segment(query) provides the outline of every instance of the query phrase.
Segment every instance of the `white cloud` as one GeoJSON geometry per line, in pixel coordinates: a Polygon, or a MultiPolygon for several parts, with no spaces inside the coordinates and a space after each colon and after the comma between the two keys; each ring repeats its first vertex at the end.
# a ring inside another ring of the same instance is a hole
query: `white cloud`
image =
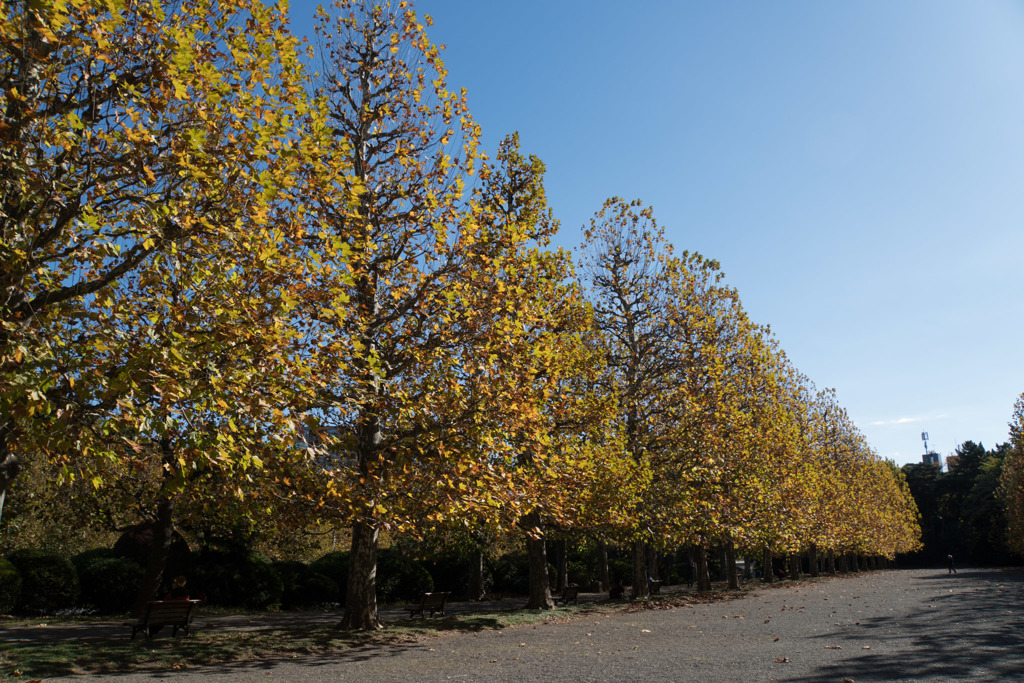
{"type": "Polygon", "coordinates": [[[939,414],[939,415],[903,417],[885,420],[875,420],[868,423],[873,426],[890,426],[901,425],[947,418],[947,414],[939,414]]]}

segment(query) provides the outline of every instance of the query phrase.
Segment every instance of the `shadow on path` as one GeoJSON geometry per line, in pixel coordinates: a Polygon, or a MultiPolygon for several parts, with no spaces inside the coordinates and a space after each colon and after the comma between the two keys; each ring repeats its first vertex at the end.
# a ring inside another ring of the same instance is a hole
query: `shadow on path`
{"type": "Polygon", "coordinates": [[[956,575],[938,574],[919,578],[925,583],[920,606],[908,614],[890,617],[869,618],[844,630],[843,635],[851,641],[885,641],[892,654],[865,654],[854,659],[820,667],[812,675],[789,680],[804,681],[841,680],[849,678],[861,683],[866,681],[927,680],[1021,680],[1024,676],[1024,577],[1020,571],[979,570],[962,570],[956,575]]]}

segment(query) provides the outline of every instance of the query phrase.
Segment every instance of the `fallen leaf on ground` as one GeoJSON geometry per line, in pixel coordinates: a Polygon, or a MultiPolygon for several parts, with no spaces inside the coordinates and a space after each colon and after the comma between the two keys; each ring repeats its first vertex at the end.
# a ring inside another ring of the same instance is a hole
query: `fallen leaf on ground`
{"type": "Polygon", "coordinates": [[[832,646],[825,646],[825,649],[842,649],[842,646],[834,645],[830,645],[832,646]]]}
{"type": "Polygon", "coordinates": [[[789,663],[790,659],[788,657],[784,657],[782,658],[776,658],[775,662],[780,663],[789,663]]]}

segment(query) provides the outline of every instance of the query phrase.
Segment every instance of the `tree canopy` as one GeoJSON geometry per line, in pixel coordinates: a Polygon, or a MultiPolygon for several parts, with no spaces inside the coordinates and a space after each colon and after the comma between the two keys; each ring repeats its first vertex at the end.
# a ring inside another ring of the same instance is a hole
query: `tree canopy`
{"type": "MultiPolygon", "coordinates": [[[[465,92],[449,91],[441,52],[411,3],[339,1],[317,11],[316,71],[308,70],[280,9],[252,0],[14,2],[0,8],[0,75],[5,107],[0,126],[0,289],[0,504],[25,454],[39,455],[57,483],[92,491],[113,518],[155,520],[154,550],[140,602],[156,590],[175,522],[233,518],[259,524],[338,527],[352,530],[344,627],[378,628],[375,577],[381,535],[416,537],[460,527],[469,535],[519,534],[529,539],[532,607],[551,607],[544,537],[577,533],[631,547],[634,596],[647,595],[649,549],[691,545],[706,556],[712,546],[770,553],[827,552],[891,557],[918,546],[917,511],[902,472],[873,453],[830,391],[820,391],[793,366],[768,328],[751,320],[715,260],[673,247],[645,204],[611,197],[585,229],[580,255],[551,247],[560,227],[545,197],[544,164],[509,134],[488,159],[465,92]]],[[[964,465],[985,472],[985,459],[963,452],[964,465]]],[[[1015,482],[1004,468],[1002,490],[1012,500],[1015,482]]]]}

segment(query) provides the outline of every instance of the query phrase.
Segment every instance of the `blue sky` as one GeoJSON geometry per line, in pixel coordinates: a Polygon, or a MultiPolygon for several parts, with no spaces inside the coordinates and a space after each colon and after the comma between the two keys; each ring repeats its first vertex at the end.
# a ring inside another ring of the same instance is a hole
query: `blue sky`
{"type": "MultiPolygon", "coordinates": [[[[610,195],[641,199],[652,207],[674,245],[718,260],[753,319],[771,326],[794,364],[820,387],[831,387],[878,454],[900,463],[920,461],[922,430],[930,434],[930,446],[945,456],[968,438],[990,447],[1005,440],[1014,400],[1024,389],[1024,180],[1024,3],[1007,0],[705,1],[517,0],[421,0],[415,8],[433,17],[432,40],[445,44],[450,88],[467,88],[470,107],[491,151],[506,133],[519,130],[523,149],[545,160],[549,201],[562,224],[560,245],[577,246],[581,227],[610,195]]],[[[309,33],[314,3],[294,1],[292,12],[295,33],[309,33]]]]}

